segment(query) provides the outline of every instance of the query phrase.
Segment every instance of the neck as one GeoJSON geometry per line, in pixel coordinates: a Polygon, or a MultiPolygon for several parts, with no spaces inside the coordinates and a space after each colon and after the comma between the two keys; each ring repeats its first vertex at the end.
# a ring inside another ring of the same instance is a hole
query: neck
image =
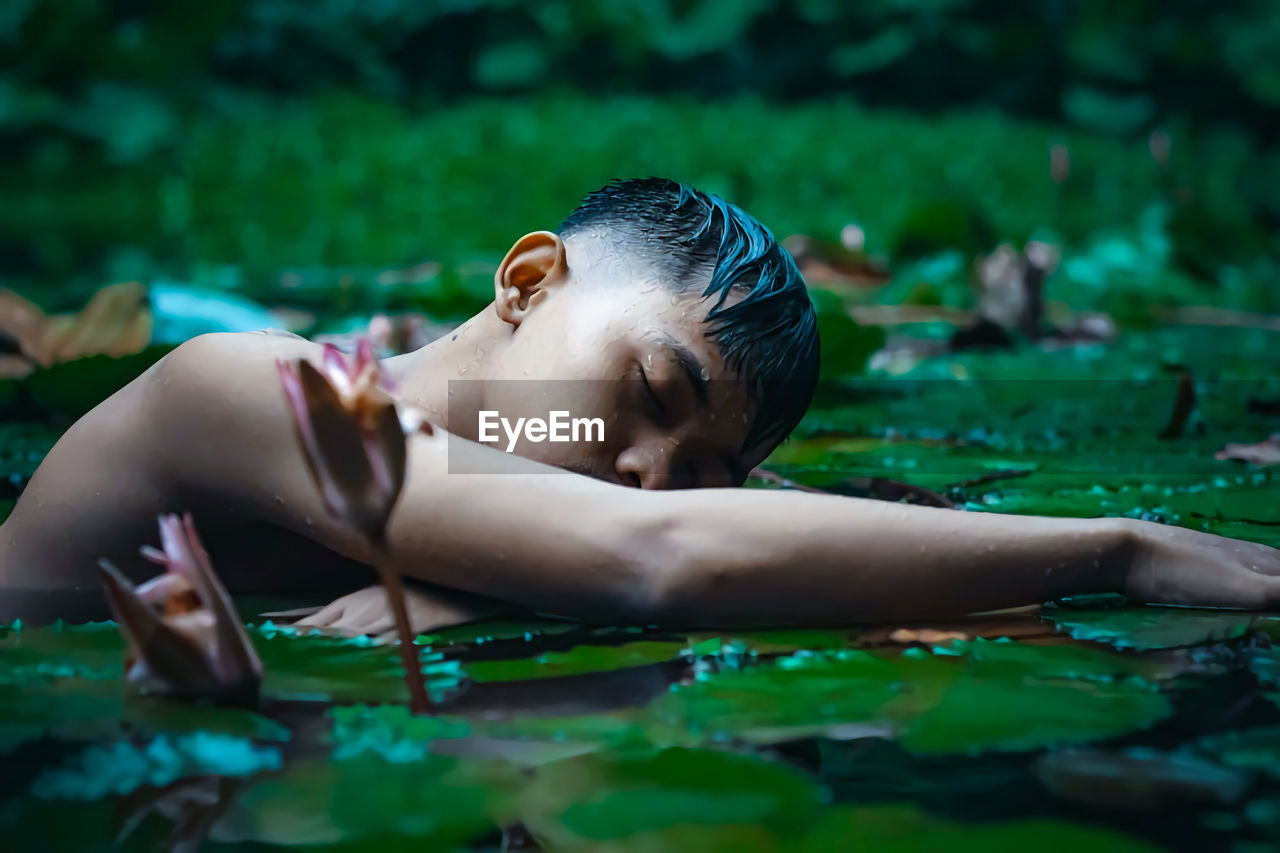
{"type": "Polygon", "coordinates": [[[490,361],[486,358],[511,331],[511,327],[501,321],[491,304],[456,329],[416,351],[386,359],[382,366],[399,387],[397,398],[406,404],[423,410],[430,421],[461,437],[475,439],[476,413],[483,405],[482,384],[474,381],[489,378],[490,361]]]}

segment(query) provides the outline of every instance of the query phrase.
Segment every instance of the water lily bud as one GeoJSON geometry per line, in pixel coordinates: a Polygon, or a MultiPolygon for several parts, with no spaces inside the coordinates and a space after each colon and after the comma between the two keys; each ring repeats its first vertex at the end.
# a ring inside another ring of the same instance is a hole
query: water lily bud
{"type": "Polygon", "coordinates": [[[182,517],[167,515],[159,517],[162,549],[143,547],[143,556],[165,567],[165,573],[137,588],[105,560],[99,570],[108,602],[131,651],[127,669],[128,680],[159,692],[232,704],[255,704],[262,677],[262,666],[225,589],[217,577],[188,514],[182,517]]]}
{"type": "Polygon", "coordinates": [[[307,467],[323,498],[328,513],[352,525],[371,541],[379,542],[384,538],[386,523],[403,486],[406,460],[405,432],[394,402],[387,393],[369,342],[361,340],[355,359],[349,364],[335,346],[325,346],[323,372],[304,360],[277,363],[287,402],[307,467]]]}

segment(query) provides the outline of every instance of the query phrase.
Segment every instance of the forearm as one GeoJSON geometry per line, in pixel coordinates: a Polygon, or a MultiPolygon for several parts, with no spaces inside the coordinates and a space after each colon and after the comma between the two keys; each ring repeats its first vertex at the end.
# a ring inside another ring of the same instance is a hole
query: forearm
{"type": "Polygon", "coordinates": [[[667,547],[676,557],[661,583],[658,607],[662,621],[765,625],[825,624],[928,618],[1038,603],[1061,595],[1122,590],[1131,545],[1128,525],[1121,520],[1024,517],[920,507],[844,497],[750,490],[670,494],[667,547]]]}

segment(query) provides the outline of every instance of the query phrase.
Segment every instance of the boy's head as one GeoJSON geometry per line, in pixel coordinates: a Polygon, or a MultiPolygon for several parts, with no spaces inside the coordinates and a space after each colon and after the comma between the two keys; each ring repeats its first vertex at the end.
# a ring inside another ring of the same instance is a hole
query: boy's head
{"type": "Polygon", "coordinates": [[[796,426],[811,401],[818,375],[818,340],[815,314],[795,262],[763,225],[732,204],[670,180],[651,178],[615,182],[589,195],[556,231],[526,234],[511,249],[495,275],[496,349],[485,361],[486,379],[539,379],[545,383],[494,383],[477,405],[521,415],[547,411],[538,404],[551,396],[574,417],[601,417],[606,421],[605,441],[595,445],[522,444],[519,453],[624,484],[653,488],[735,484],[796,426]]]}

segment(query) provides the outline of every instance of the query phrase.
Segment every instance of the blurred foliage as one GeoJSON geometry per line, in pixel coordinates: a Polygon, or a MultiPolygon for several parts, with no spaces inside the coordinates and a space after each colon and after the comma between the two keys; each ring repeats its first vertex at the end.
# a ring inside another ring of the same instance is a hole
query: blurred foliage
{"type": "Polygon", "coordinates": [[[107,0],[14,0],[0,22],[13,72],[6,85],[10,124],[54,121],[74,134],[105,121],[130,126],[110,144],[115,158],[128,159],[155,149],[212,84],[308,94],[342,87],[406,101],[565,87],[603,92],[683,92],[706,98],[749,91],[786,99],[847,90],[872,103],[935,109],[969,103],[1127,132],[1178,113],[1200,121],[1242,118],[1247,130],[1274,135],[1274,110],[1280,107],[1280,62],[1271,48],[1280,37],[1280,13],[1267,0],[1246,0],[1218,7],[1195,0],[1139,0],[1118,8],[1102,0],[1010,2],[994,0],[874,0],[853,4],[827,0],[614,0],[605,4],[560,0],[531,4],[505,0],[374,0],[235,0],[197,11],[107,0]]]}
{"type": "Polygon", "coordinates": [[[1000,237],[1018,242],[1046,231],[1082,249],[1060,297],[1130,316],[1142,300],[1209,301],[1249,310],[1275,310],[1280,213],[1280,65],[1269,48],[1280,36],[1280,13],[1263,0],[1214,7],[1195,0],[1131,3],[968,0],[883,0],[850,5],[824,0],[633,0],[605,3],[451,0],[439,3],[261,0],[190,10],[99,0],[16,0],[0,16],[0,184],[10,202],[0,212],[0,274],[49,308],[78,304],[105,280],[164,276],[349,311],[396,300],[464,314],[488,289],[484,274],[519,233],[557,224],[578,196],[614,177],[664,173],[733,199],[779,231],[832,236],[851,220],[865,228],[868,249],[903,261],[988,251],[1000,237]],[[444,263],[416,295],[376,287],[378,270],[428,261],[444,263]],[[1050,177],[1050,147],[1066,152],[1066,173],[1050,177]],[[902,107],[947,114],[924,118],[896,113],[902,107]]]}
{"type": "MultiPolygon", "coordinates": [[[[872,253],[895,252],[897,280],[907,291],[922,282],[965,284],[968,257],[994,247],[997,234],[1019,241],[1037,234],[1068,241],[1063,270],[1050,286],[1051,297],[1128,316],[1149,302],[1207,302],[1248,310],[1278,310],[1276,241],[1258,207],[1280,196],[1256,192],[1280,157],[1264,162],[1231,131],[1184,141],[1167,169],[1153,161],[1144,144],[1020,123],[992,115],[958,115],[930,120],[861,110],[841,100],[782,107],[748,99],[706,104],[615,98],[549,97],[531,101],[475,101],[412,115],[387,103],[337,96],[287,104],[248,99],[226,114],[212,110],[181,125],[181,143],[170,156],[96,171],[90,161],[44,168],[11,161],[0,170],[11,203],[0,210],[0,270],[48,311],[77,307],[105,280],[176,276],[201,288],[242,291],[269,304],[290,303],[339,315],[388,307],[421,307],[456,317],[491,299],[492,270],[513,239],[531,229],[556,226],[578,197],[614,177],[663,173],[735,199],[782,235],[798,232],[832,235],[851,220],[861,225],[872,253]],[[1074,176],[1060,186],[1050,179],[1047,151],[1058,139],[1071,147],[1074,176]]],[[[61,144],[46,134],[40,150],[61,144]]]]}

